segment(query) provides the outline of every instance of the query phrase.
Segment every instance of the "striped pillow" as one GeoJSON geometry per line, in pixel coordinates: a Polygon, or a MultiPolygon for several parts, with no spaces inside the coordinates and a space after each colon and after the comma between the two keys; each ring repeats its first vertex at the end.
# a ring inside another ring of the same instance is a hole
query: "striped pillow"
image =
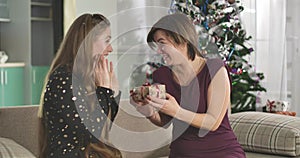
{"type": "Polygon", "coordinates": [[[265,153],[280,155],[291,156],[300,156],[300,118],[290,116],[260,112],[241,112],[241,113],[230,114],[230,122],[234,132],[237,137],[239,142],[245,151],[265,153]]]}
{"type": "Polygon", "coordinates": [[[0,137],[0,158],[36,158],[33,154],[22,146],[18,144],[14,141],[10,139],[6,138],[0,137]]]}

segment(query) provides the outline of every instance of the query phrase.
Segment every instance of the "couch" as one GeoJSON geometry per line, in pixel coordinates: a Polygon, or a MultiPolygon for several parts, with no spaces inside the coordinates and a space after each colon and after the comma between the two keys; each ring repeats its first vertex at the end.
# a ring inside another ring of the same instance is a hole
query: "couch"
{"type": "MultiPolygon", "coordinates": [[[[35,158],[38,154],[38,127],[37,129],[38,121],[37,115],[38,109],[38,105],[30,105],[27,106],[0,107],[0,158],[8,158],[12,157],[17,158],[35,158]]],[[[132,117],[121,109],[114,123],[126,128],[130,131],[139,130],[143,131],[159,128],[153,125],[145,119],[140,117],[132,117]],[[138,129],[134,127],[139,127],[138,129]]],[[[144,150],[141,152],[133,150],[134,151],[125,149],[121,151],[124,158],[154,158],[167,156],[169,152],[168,146],[167,144],[152,149],[154,150],[144,150]]],[[[129,107],[126,102],[121,102],[120,107],[129,107]]],[[[116,127],[112,127],[112,131],[116,131],[116,127]]],[[[122,143],[125,138],[120,138],[122,143]]]]}
{"type": "MultiPolygon", "coordinates": [[[[300,152],[300,118],[276,114],[272,114],[259,112],[244,112],[230,115],[230,120],[235,133],[240,143],[246,152],[247,158],[271,158],[300,157],[300,152]]],[[[170,127],[166,132],[157,133],[162,134],[152,138],[150,135],[154,132],[160,131],[161,129],[153,125],[146,119],[142,117],[131,107],[125,99],[120,104],[120,110],[114,124],[113,124],[110,137],[113,143],[121,149],[122,153],[125,158],[148,158],[167,157],[169,152],[168,144],[170,143],[170,127]],[[145,133],[145,135],[140,136],[139,133],[145,133]],[[149,138],[145,141],[143,138],[149,138]],[[152,143],[152,141],[159,143],[152,143]]],[[[37,137],[38,133],[37,126],[38,121],[37,116],[38,106],[33,105],[29,106],[0,107],[0,158],[21,157],[31,158],[36,156],[38,152],[38,142],[37,137]]]]}

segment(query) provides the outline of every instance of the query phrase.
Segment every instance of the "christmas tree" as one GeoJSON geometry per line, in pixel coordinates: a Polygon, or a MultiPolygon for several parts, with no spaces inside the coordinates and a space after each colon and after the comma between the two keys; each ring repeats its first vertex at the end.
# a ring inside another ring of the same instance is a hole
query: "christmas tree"
{"type": "Polygon", "coordinates": [[[199,49],[205,50],[208,56],[217,56],[223,59],[225,63],[229,68],[232,81],[232,90],[231,94],[232,112],[249,111],[254,111],[256,108],[256,102],[260,100],[257,93],[267,90],[259,84],[264,77],[263,73],[259,73],[255,72],[255,67],[250,64],[246,59],[254,50],[250,45],[248,41],[251,39],[251,36],[247,36],[245,31],[242,27],[239,14],[244,8],[241,6],[239,1],[231,0],[173,0],[171,3],[170,14],[180,12],[187,14],[193,21],[199,33],[199,49]]]}

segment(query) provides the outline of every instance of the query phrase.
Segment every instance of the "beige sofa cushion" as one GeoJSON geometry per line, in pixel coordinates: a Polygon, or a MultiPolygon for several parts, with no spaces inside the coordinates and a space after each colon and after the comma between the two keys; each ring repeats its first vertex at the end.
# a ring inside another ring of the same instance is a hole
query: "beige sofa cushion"
{"type": "Polygon", "coordinates": [[[0,137],[9,138],[27,149],[36,156],[37,156],[38,152],[38,119],[37,114],[38,110],[38,106],[34,105],[36,106],[23,106],[1,107],[0,110],[0,137]]]}
{"type": "Polygon", "coordinates": [[[260,112],[243,112],[239,113],[231,114],[230,119],[231,125],[237,137],[239,142],[245,151],[258,152],[272,154],[290,156],[300,156],[300,118],[290,116],[260,112]]]}

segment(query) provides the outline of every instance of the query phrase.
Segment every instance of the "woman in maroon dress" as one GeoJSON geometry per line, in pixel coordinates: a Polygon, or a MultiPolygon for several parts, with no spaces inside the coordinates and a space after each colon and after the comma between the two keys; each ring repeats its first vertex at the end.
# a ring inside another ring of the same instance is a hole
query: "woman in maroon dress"
{"type": "Polygon", "coordinates": [[[145,102],[136,102],[131,97],[131,104],[135,105],[138,111],[143,114],[154,124],[163,127],[167,127],[171,124],[173,124],[172,136],[173,140],[170,146],[170,158],[178,158],[189,157],[200,158],[244,158],[245,154],[231,128],[228,118],[228,109],[230,109],[230,97],[231,81],[226,67],[221,59],[208,59],[197,49],[198,41],[198,37],[194,26],[188,17],[182,14],[172,14],[161,18],[151,29],[148,35],[147,40],[149,46],[157,51],[157,53],[161,54],[166,65],[156,70],[153,74],[153,80],[157,83],[165,84],[167,92],[166,99],[162,99],[148,96],[145,102]]]}

